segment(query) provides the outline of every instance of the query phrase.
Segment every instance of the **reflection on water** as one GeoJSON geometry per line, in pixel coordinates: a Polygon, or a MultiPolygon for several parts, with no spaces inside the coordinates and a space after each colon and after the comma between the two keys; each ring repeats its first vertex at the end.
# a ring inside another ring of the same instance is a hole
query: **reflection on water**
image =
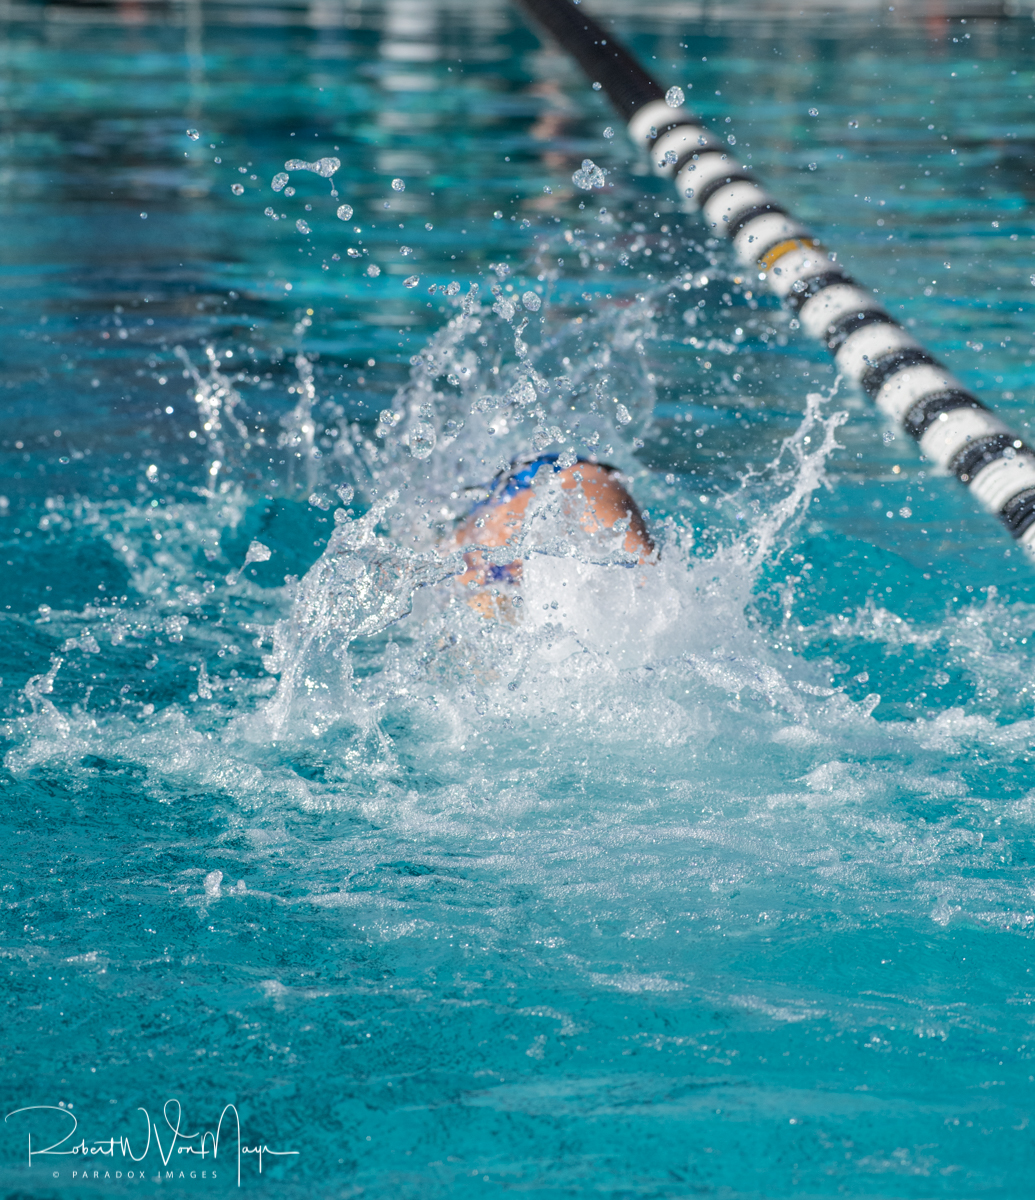
{"type": "MultiPolygon", "coordinates": [[[[304,1153],[243,1168],[255,1194],[458,1196],[496,1184],[531,1193],[961,1196],[1019,1194],[1032,1165],[1027,1126],[1032,734],[1030,576],[1002,532],[834,379],[828,363],[635,160],[602,99],[505,7],[397,3],[14,8],[6,16],[4,501],[4,951],[9,977],[3,1058],[10,1106],[64,1103],[107,1137],[176,1095],[199,1128],[233,1100],[251,1137],[304,1153]],[[455,528],[517,455],[606,461],[620,470],[658,549],[652,562],[630,561],[620,527],[586,538],[553,470],[538,473],[526,519],[496,566],[522,559],[521,582],[465,580],[455,528]],[[587,157],[609,173],[593,192],[571,180],[587,157]]],[[[928,12],[749,21],[745,10],[596,6],[715,125],[952,367],[1022,427],[1031,359],[1027,201],[1032,22],[928,12]]],[[[75,1163],[26,1167],[21,1129],[6,1133],[0,1162],[11,1194],[66,1195],[75,1163]]]]}

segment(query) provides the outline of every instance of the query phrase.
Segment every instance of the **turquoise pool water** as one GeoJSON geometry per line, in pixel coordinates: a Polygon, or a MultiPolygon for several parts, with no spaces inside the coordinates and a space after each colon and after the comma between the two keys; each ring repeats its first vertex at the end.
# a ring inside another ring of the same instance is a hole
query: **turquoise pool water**
{"type": "MultiPolygon", "coordinates": [[[[11,6],[3,10],[3,619],[4,1113],[0,1153],[5,1196],[233,1193],[261,1196],[1025,1197],[1033,1174],[1033,572],[1000,529],[834,378],[827,360],[644,171],[602,98],[506,6],[354,1],[306,6],[11,6]],[[555,451],[586,444],[623,468],[663,550],[657,567],[626,570],[605,543],[571,555],[550,494],[537,498],[542,538],[511,619],[484,621],[465,602],[436,546],[501,462],[537,434],[555,451]],[[270,187],[288,160],[334,158],[333,178],[294,168],[282,191],[270,187]],[[604,190],[580,192],[571,176],[587,156],[608,172],[604,190]]],[[[1019,429],[1031,420],[1034,92],[1031,19],[872,11],[794,16],[615,3],[595,9],[709,120],[925,341],[1019,429]]]]}

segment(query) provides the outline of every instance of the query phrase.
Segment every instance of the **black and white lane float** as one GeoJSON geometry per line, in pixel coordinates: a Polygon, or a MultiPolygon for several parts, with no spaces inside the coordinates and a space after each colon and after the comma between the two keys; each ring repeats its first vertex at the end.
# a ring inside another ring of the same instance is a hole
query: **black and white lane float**
{"type": "Polygon", "coordinates": [[[1022,547],[1035,558],[1035,453],[876,302],[875,295],[852,279],[813,233],[789,214],[730,152],[728,146],[683,107],[679,89],[664,90],[608,32],[570,0],[520,0],[524,6],[603,89],[626,121],[631,141],[648,153],[655,174],[673,181],[685,211],[699,214],[710,231],[726,236],[742,266],[756,270],[763,281],[798,318],[804,331],[825,344],[842,375],[858,384],[885,414],[912,435],[928,460],[957,477],[989,512],[995,513],[1022,547]]]}

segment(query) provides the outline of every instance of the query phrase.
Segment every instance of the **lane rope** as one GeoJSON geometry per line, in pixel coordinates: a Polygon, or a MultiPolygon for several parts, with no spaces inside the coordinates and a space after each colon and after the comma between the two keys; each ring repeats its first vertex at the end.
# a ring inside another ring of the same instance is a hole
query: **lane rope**
{"type": "Polygon", "coordinates": [[[599,83],[625,121],[631,141],[648,153],[655,174],[673,181],[684,211],[699,214],[709,231],[726,235],[741,266],[758,269],[759,277],[797,319],[808,334],[826,345],[839,371],[862,388],[881,411],[910,435],[926,458],[964,484],[986,510],[995,514],[1027,553],[1035,559],[1035,452],[877,303],[874,293],[859,286],[815,235],[793,217],[729,151],[728,146],[682,106],[672,107],[660,86],[610,33],[571,0],[518,0],[527,11],[573,56],[592,80],[599,83]]]}

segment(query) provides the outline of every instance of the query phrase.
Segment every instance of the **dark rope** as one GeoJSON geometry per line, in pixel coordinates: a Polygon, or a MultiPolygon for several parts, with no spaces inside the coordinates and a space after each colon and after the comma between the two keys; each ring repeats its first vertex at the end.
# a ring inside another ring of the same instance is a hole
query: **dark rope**
{"type": "Polygon", "coordinates": [[[601,25],[569,0],[518,0],[525,10],[559,42],[564,50],[575,58],[592,81],[598,82],[626,121],[645,104],[662,97],[665,93],[659,85],[621,45],[615,42],[601,25]]]}

